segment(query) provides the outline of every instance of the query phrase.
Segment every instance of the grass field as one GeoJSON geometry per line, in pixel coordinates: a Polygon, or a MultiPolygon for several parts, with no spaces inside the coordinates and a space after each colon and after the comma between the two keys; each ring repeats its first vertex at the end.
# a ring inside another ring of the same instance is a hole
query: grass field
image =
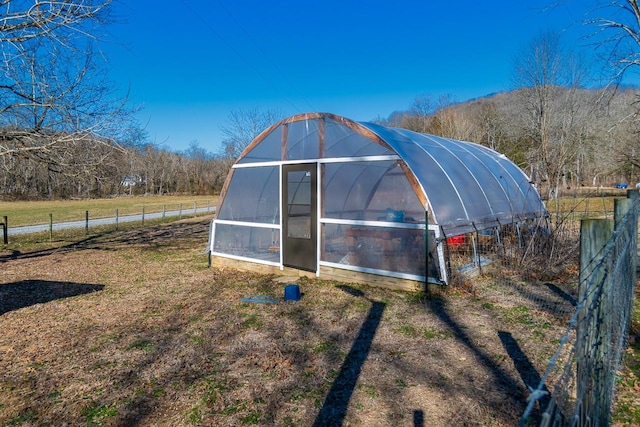
{"type": "Polygon", "coordinates": [[[217,203],[217,196],[155,196],[133,197],[121,197],[106,199],[39,201],[20,201],[8,202],[0,201],[0,221],[3,216],[8,216],[9,227],[14,227],[27,225],[48,224],[52,213],[54,222],[84,220],[87,210],[91,219],[99,218],[114,217],[117,209],[120,216],[136,214],[140,214],[144,207],[145,213],[162,212],[163,208],[167,210],[179,210],[181,204],[184,209],[193,208],[195,203],[198,208],[209,207],[213,208],[217,203]]]}
{"type": "MultiPolygon", "coordinates": [[[[210,216],[170,222],[96,230],[87,235],[81,230],[58,235],[54,241],[35,236],[19,236],[0,250],[0,426],[182,426],[259,425],[288,426],[331,425],[370,426],[517,426],[529,389],[543,370],[566,328],[567,316],[543,309],[561,304],[573,307],[543,286],[532,302],[504,298],[515,291],[500,284],[467,290],[453,287],[433,294],[412,294],[330,281],[290,278],[301,285],[302,300],[275,304],[242,304],[243,296],[266,295],[281,299],[284,284],[275,277],[207,267],[205,248],[210,216]]],[[[637,300],[627,366],[620,377],[614,425],[623,426],[640,424],[638,393],[640,382],[638,336],[640,329],[637,300]]],[[[566,293],[573,289],[556,283],[566,293]]]]}
{"type": "Polygon", "coordinates": [[[611,217],[614,210],[614,200],[626,197],[626,190],[614,189],[609,189],[608,193],[603,192],[599,194],[595,189],[590,192],[578,193],[573,195],[569,195],[555,199],[547,200],[545,204],[548,210],[552,215],[556,215],[566,219],[576,220],[584,218],[611,217]]]}
{"type": "MultiPolygon", "coordinates": [[[[143,227],[68,236],[65,240],[11,244],[0,251],[2,273],[0,284],[0,426],[129,426],[187,426],[260,425],[289,426],[334,425],[367,426],[463,425],[474,426],[515,426],[525,406],[530,370],[542,372],[565,327],[566,319],[540,309],[454,289],[440,294],[412,294],[337,282],[295,278],[302,291],[301,301],[272,304],[243,304],[242,297],[262,294],[281,299],[284,285],[277,277],[208,268],[204,250],[210,218],[200,217],[143,227]]],[[[556,298],[550,291],[545,297],[556,298]]]]}

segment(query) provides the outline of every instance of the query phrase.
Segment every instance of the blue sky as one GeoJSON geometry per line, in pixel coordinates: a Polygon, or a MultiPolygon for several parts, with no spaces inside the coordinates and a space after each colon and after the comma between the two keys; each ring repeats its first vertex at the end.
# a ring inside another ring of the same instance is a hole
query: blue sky
{"type": "Polygon", "coordinates": [[[129,91],[130,104],[143,107],[137,116],[153,142],[173,151],[186,150],[194,140],[207,151],[218,152],[222,137],[220,131],[232,110],[280,110],[285,116],[310,111],[331,112],[360,122],[386,116],[394,111],[408,109],[418,95],[450,95],[458,102],[510,89],[513,58],[542,31],[561,31],[565,43],[580,48],[585,44],[578,38],[586,33],[582,24],[586,10],[593,9],[589,1],[561,1],[557,6],[547,7],[554,1],[489,1],[467,0],[449,1],[409,0],[360,2],[351,0],[299,1],[176,0],[169,2],[145,0],[121,0],[115,6],[122,21],[110,28],[114,42],[107,47],[112,79],[121,91],[129,91]]]}

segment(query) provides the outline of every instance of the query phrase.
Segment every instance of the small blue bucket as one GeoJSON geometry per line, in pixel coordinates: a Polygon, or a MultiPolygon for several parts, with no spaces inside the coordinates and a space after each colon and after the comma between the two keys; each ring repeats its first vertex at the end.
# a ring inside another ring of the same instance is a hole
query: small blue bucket
{"type": "Polygon", "coordinates": [[[296,284],[291,284],[284,287],[284,300],[287,301],[296,301],[300,300],[301,297],[300,290],[299,286],[296,284]]]}

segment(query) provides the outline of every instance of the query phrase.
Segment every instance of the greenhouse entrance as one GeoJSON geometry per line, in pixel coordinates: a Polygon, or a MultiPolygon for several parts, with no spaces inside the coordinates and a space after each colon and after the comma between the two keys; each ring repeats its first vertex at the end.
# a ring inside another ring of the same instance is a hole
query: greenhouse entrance
{"type": "Polygon", "coordinates": [[[308,164],[291,164],[283,165],[283,207],[282,211],[285,215],[283,219],[283,265],[309,271],[316,272],[317,268],[317,163],[308,164]]]}

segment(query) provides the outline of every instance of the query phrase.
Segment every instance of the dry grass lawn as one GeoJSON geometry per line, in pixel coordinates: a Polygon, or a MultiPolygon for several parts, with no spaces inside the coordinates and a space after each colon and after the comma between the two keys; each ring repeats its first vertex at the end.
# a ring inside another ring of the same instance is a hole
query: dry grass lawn
{"type": "Polygon", "coordinates": [[[282,300],[284,284],[268,276],[207,268],[206,246],[209,218],[195,218],[167,224],[93,235],[80,242],[41,250],[20,251],[7,247],[0,254],[0,426],[301,426],[322,425],[369,426],[516,426],[525,406],[528,386],[537,381],[566,326],[566,317],[453,288],[440,294],[420,295],[319,280],[299,280],[303,299],[275,304],[242,303],[242,297],[265,294],[282,300]]]}

